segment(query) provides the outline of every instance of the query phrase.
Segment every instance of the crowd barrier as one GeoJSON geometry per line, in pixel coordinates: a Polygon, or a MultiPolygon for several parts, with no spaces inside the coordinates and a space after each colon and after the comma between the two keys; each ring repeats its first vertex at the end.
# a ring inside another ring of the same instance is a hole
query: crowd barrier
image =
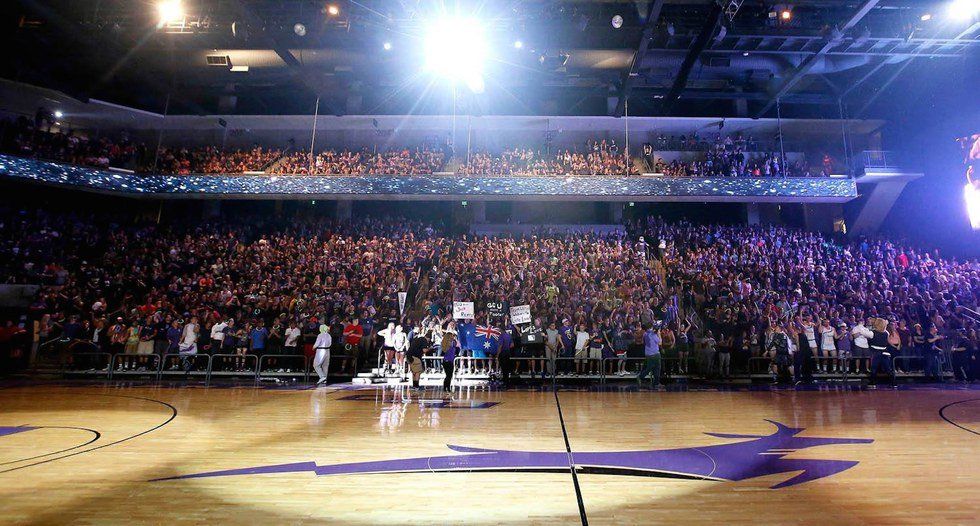
{"type": "MultiPolygon", "coordinates": [[[[59,365],[63,375],[105,376],[110,379],[121,376],[203,376],[209,381],[212,376],[242,376],[256,378],[291,377],[308,381],[313,374],[312,359],[304,355],[208,354],[142,354],[122,353],[114,355],[104,352],[69,353],[59,365]]],[[[525,379],[597,381],[603,383],[610,381],[636,379],[645,361],[644,357],[568,358],[522,357],[510,357],[512,377],[525,379]]],[[[665,380],[681,378],[713,379],[718,377],[718,366],[697,356],[689,356],[684,365],[678,357],[661,356],[661,377],[665,380]]],[[[454,377],[463,380],[484,380],[500,376],[500,365],[497,359],[457,356],[454,362],[455,370],[454,377]]],[[[815,369],[813,375],[820,379],[867,378],[867,371],[858,369],[859,358],[835,359],[826,372],[815,369]],[[846,367],[841,370],[841,361],[846,367]]],[[[732,366],[730,378],[748,380],[771,377],[771,357],[750,357],[739,367],[732,366]]],[[[915,355],[900,355],[892,358],[898,375],[906,378],[925,377],[926,358],[915,355]]],[[[442,378],[442,355],[426,355],[422,359],[424,365],[422,374],[430,379],[442,378]]],[[[329,375],[344,376],[336,364],[345,361],[350,365],[350,376],[357,370],[357,357],[353,355],[329,355],[329,375]]],[[[954,376],[949,350],[938,354],[941,375],[945,378],[954,376]]],[[[395,373],[399,378],[406,378],[408,372],[397,366],[395,373]]]]}
{"type": "Polygon", "coordinates": [[[92,374],[109,376],[112,363],[112,354],[103,352],[85,352],[71,354],[65,357],[61,364],[62,371],[67,374],[76,373],[92,374]]]}
{"type": "Polygon", "coordinates": [[[271,355],[260,355],[257,378],[290,377],[303,378],[305,382],[310,378],[311,360],[304,355],[296,354],[281,355],[277,354],[271,355]]]}
{"type": "Polygon", "coordinates": [[[163,356],[161,369],[158,374],[158,378],[171,375],[192,376],[203,376],[207,377],[208,373],[211,369],[211,355],[202,353],[192,354],[188,354],[168,353],[163,356]]]}
{"type": "Polygon", "coordinates": [[[122,353],[112,356],[111,365],[109,372],[109,380],[118,375],[151,375],[157,378],[162,363],[160,355],[154,354],[143,354],[122,353]]]}

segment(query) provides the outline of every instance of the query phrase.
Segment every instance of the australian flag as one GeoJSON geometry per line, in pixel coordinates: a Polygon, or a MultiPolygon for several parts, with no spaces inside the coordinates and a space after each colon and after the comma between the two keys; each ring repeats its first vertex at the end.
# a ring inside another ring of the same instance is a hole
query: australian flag
{"type": "Polygon", "coordinates": [[[497,348],[501,334],[500,330],[490,326],[476,325],[471,348],[476,350],[491,351],[497,348]]]}

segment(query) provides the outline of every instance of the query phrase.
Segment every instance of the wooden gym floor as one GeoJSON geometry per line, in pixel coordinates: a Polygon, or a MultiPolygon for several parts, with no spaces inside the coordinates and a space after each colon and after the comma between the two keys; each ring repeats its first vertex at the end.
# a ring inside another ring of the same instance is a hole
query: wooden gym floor
{"type": "Polygon", "coordinates": [[[471,389],[447,406],[432,392],[337,386],[317,389],[43,384],[0,387],[0,524],[409,524],[574,524],[586,521],[591,524],[977,524],[980,519],[980,390],[918,387],[901,390],[636,391],[492,391],[471,389]]]}

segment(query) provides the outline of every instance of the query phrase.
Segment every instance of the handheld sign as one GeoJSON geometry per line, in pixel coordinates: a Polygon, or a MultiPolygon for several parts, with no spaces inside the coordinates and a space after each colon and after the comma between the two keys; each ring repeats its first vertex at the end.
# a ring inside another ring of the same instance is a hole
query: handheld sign
{"type": "Polygon", "coordinates": [[[474,319],[474,302],[453,302],[453,319],[474,319]]]}
{"type": "Polygon", "coordinates": [[[398,292],[398,299],[399,309],[400,315],[404,315],[405,305],[407,298],[407,292],[398,292]]]}
{"type": "Polygon", "coordinates": [[[530,305],[523,305],[511,307],[510,311],[511,321],[515,324],[524,324],[532,322],[530,309],[530,305]]]}
{"type": "Polygon", "coordinates": [[[490,301],[486,303],[486,307],[489,315],[492,318],[503,318],[504,314],[504,304],[501,302],[496,302],[490,301]]]}

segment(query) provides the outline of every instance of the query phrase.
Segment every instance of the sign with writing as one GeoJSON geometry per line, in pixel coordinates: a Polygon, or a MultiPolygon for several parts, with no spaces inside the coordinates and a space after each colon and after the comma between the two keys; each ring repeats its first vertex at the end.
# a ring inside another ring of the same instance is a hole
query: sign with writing
{"type": "Polygon", "coordinates": [[[453,319],[474,319],[474,302],[453,302],[453,319]]]}
{"type": "Polygon", "coordinates": [[[486,303],[486,308],[490,317],[493,318],[502,318],[504,315],[504,304],[501,302],[496,302],[490,301],[486,303]]]}
{"type": "Polygon", "coordinates": [[[515,324],[524,324],[532,322],[530,309],[530,305],[513,306],[510,309],[511,322],[515,324]]]}

